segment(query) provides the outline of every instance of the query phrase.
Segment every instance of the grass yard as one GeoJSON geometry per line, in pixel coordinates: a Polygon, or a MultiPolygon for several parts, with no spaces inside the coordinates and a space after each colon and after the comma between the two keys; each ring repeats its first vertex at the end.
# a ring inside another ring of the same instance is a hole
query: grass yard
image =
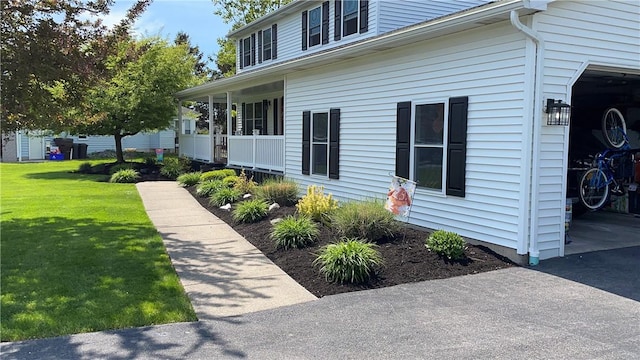
{"type": "Polygon", "coordinates": [[[174,270],[160,238],[146,214],[134,184],[114,184],[105,182],[105,176],[70,173],[78,168],[82,161],[11,164],[0,163],[1,237],[1,341],[12,341],[102,330],[196,320],[195,314],[174,270]]]}

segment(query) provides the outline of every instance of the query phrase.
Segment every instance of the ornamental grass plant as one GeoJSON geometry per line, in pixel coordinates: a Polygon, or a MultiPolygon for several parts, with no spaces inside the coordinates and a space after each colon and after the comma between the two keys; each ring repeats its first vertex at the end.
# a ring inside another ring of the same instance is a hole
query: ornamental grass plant
{"type": "Polygon", "coordinates": [[[364,201],[353,201],[342,204],[331,215],[331,224],[337,230],[338,234],[344,237],[366,239],[370,241],[375,242],[385,238],[391,238],[398,232],[400,228],[398,223],[393,214],[385,208],[382,202],[373,199],[364,201]]]}
{"type": "Polygon", "coordinates": [[[367,282],[375,272],[377,267],[383,265],[383,260],[375,245],[356,238],[344,238],[336,243],[327,245],[323,247],[315,260],[313,264],[320,266],[320,273],[330,282],[359,284],[367,282]]]}
{"type": "Polygon", "coordinates": [[[320,231],[317,223],[305,216],[296,217],[292,216],[288,216],[283,219],[274,225],[270,236],[274,241],[277,248],[287,249],[294,248],[302,248],[314,243],[320,231]]]}
{"type": "Polygon", "coordinates": [[[251,199],[239,203],[232,213],[232,216],[235,221],[242,223],[252,223],[267,217],[269,205],[263,200],[259,199],[251,199]]]}

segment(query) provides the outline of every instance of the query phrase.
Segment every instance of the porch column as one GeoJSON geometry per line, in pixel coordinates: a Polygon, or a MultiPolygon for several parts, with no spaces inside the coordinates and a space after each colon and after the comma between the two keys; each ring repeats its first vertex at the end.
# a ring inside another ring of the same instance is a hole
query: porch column
{"type": "Polygon", "coordinates": [[[182,155],[180,144],[180,139],[183,132],[182,111],[182,102],[180,99],[178,102],[177,109],[178,109],[177,113],[178,125],[177,130],[178,144],[178,156],[182,155]]]}
{"type": "Polygon", "coordinates": [[[231,145],[232,143],[231,138],[233,134],[232,123],[233,125],[232,114],[232,92],[228,91],[226,94],[227,100],[227,155],[226,160],[228,165],[231,158],[231,145]]]}
{"type": "Polygon", "coordinates": [[[209,95],[208,97],[209,103],[209,115],[208,113],[209,123],[209,162],[213,162],[214,158],[214,123],[213,100],[213,95],[209,95]]]}

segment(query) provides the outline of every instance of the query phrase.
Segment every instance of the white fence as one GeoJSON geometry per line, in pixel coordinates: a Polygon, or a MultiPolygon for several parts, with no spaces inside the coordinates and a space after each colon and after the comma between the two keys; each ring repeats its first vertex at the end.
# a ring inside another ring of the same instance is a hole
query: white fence
{"type": "Polygon", "coordinates": [[[212,162],[213,158],[211,153],[213,140],[207,135],[180,135],[179,142],[179,152],[180,156],[185,156],[195,160],[200,160],[208,162],[212,162]]]}
{"type": "Polygon", "coordinates": [[[266,135],[254,135],[250,136],[228,136],[228,164],[243,167],[257,169],[263,169],[275,171],[284,171],[284,136],[266,135]]]}

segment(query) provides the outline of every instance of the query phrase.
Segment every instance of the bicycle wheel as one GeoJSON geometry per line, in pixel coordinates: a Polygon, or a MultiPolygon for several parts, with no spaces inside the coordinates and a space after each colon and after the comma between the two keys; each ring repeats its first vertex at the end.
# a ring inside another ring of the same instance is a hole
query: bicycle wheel
{"type": "Polygon", "coordinates": [[[607,202],[609,195],[609,185],[607,181],[607,178],[603,171],[597,168],[592,168],[585,172],[580,181],[579,196],[581,203],[590,210],[594,211],[603,207],[607,202]]]}
{"type": "Polygon", "coordinates": [[[610,108],[605,111],[602,120],[602,129],[607,146],[617,149],[621,148],[625,144],[626,126],[625,120],[621,112],[615,108],[610,108]]]}

